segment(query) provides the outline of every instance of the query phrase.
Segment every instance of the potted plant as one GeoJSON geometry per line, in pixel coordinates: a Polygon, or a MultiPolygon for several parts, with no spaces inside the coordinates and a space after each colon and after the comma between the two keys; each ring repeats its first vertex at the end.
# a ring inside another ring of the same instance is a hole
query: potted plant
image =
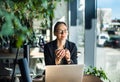
{"type": "MultiPolygon", "coordinates": [[[[86,67],[84,72],[84,76],[87,77],[91,78],[95,80],[99,80],[96,82],[102,82],[106,81],[106,80],[110,82],[110,81],[107,75],[103,69],[101,68],[98,69],[97,67],[89,66],[87,67],[86,67]]],[[[84,79],[85,81],[85,78],[84,79]]]]}

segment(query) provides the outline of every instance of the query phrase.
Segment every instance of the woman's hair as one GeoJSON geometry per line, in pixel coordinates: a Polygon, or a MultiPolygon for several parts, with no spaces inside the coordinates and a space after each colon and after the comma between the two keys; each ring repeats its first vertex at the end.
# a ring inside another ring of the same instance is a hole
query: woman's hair
{"type": "Polygon", "coordinates": [[[65,24],[63,25],[67,26],[65,22],[60,22],[60,21],[56,23],[54,27],[54,34],[56,32],[58,27],[60,24],[65,24]]]}

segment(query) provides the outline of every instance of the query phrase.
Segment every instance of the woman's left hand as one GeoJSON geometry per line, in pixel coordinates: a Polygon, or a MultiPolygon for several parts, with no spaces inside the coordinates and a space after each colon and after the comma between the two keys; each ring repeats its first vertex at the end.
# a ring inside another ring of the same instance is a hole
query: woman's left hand
{"type": "Polygon", "coordinates": [[[65,49],[65,57],[67,61],[69,61],[71,57],[70,55],[70,51],[67,49],[65,49]]]}

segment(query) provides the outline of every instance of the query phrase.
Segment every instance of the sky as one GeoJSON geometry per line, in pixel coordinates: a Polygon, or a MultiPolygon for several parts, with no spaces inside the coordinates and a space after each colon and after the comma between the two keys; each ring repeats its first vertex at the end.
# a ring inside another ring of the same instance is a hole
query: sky
{"type": "Polygon", "coordinates": [[[112,19],[116,19],[114,18],[120,19],[120,0],[97,0],[97,8],[111,8],[112,10],[112,19]]]}

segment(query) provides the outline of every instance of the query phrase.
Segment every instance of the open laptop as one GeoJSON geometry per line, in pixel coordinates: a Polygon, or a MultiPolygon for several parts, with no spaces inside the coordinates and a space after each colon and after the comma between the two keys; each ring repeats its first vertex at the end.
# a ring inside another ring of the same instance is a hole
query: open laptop
{"type": "Polygon", "coordinates": [[[46,66],[45,75],[45,82],[82,82],[83,74],[84,66],[82,63],[81,65],[75,64],[77,65],[71,64],[73,65],[52,65],[46,66]]]}

